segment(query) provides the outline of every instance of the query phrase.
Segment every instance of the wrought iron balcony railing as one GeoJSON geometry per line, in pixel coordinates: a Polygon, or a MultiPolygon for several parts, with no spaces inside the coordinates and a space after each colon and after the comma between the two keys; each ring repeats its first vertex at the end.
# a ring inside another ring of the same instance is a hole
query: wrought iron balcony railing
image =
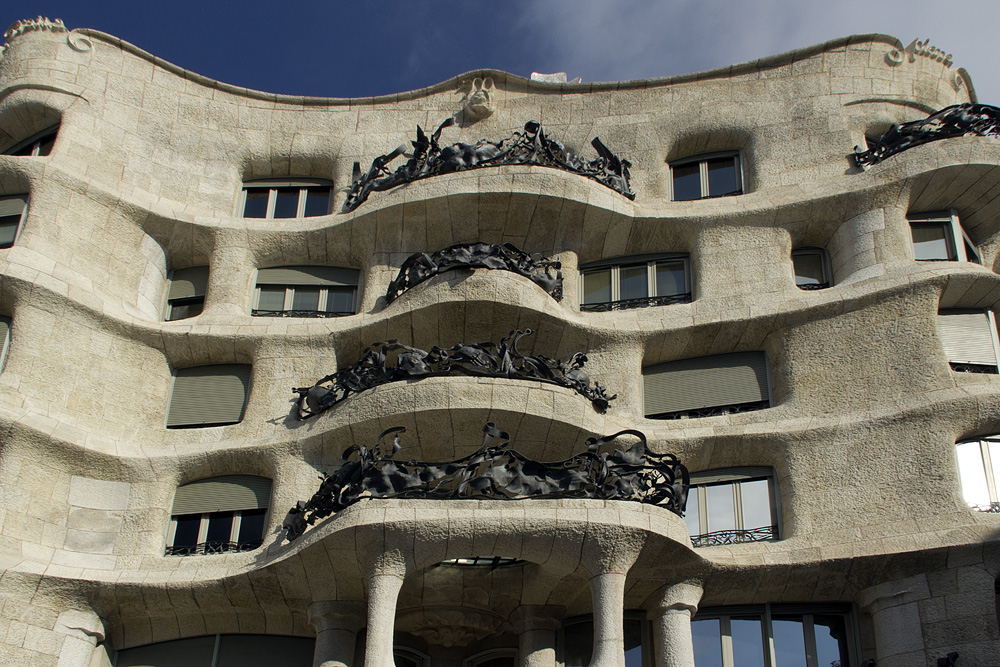
{"type": "Polygon", "coordinates": [[[176,546],[168,545],[165,550],[165,555],[170,556],[186,556],[250,551],[256,549],[262,545],[263,539],[244,542],[220,541],[209,541],[193,545],[178,545],[176,546]]]}
{"type": "Polygon", "coordinates": [[[829,288],[831,285],[827,282],[823,282],[821,283],[815,283],[797,284],[797,287],[802,290],[806,290],[808,291],[824,289],[829,288]]]}
{"type": "Polygon", "coordinates": [[[998,367],[994,365],[963,363],[950,362],[949,364],[952,370],[963,373],[986,374],[998,374],[998,367]]]}
{"type": "Polygon", "coordinates": [[[270,317],[309,318],[322,318],[346,316],[355,314],[354,312],[342,311],[327,311],[305,310],[270,310],[252,309],[251,316],[270,317]]]}
{"type": "Polygon", "coordinates": [[[646,417],[650,419],[681,419],[707,417],[741,413],[769,408],[771,403],[767,400],[753,402],[686,410],[649,415],[646,417]]]}
{"type": "Polygon", "coordinates": [[[993,502],[988,504],[970,504],[970,508],[976,511],[988,513],[1000,513],[1000,502],[993,502]]]}
{"type": "Polygon", "coordinates": [[[776,540],[778,535],[778,529],[776,525],[738,530],[725,530],[715,531],[691,537],[692,545],[698,547],[726,545],[765,541],[776,540]]]}
{"type": "Polygon", "coordinates": [[[647,297],[592,304],[584,304],[579,308],[584,312],[602,312],[667,305],[686,303],[690,303],[693,295],[689,292],[675,295],[647,297]]]}

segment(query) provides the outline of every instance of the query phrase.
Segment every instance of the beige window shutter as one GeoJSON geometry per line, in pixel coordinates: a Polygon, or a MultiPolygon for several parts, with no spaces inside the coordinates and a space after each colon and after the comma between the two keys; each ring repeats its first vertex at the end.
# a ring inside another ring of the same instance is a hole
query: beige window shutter
{"type": "Polygon", "coordinates": [[[209,266],[196,266],[177,270],[172,273],[168,299],[189,298],[206,295],[209,270],[209,266]]]}
{"type": "Polygon", "coordinates": [[[251,365],[225,364],[194,367],[177,370],[167,416],[167,427],[192,426],[236,423],[242,420],[243,412],[249,392],[251,365]]]}
{"type": "Polygon", "coordinates": [[[179,487],[176,492],[171,515],[196,514],[227,511],[266,509],[269,505],[271,490],[271,480],[267,478],[247,475],[228,475],[199,480],[179,487]]]}
{"type": "Polygon", "coordinates": [[[998,364],[993,342],[993,334],[991,320],[986,312],[942,311],[938,316],[938,326],[940,338],[947,360],[952,363],[985,365],[994,366],[998,364]]]}
{"type": "Polygon", "coordinates": [[[24,211],[27,205],[27,195],[10,196],[0,197],[0,216],[10,216],[15,215],[20,216],[24,211]]]}
{"type": "Polygon", "coordinates": [[[356,287],[358,282],[358,270],[335,267],[309,266],[290,266],[284,267],[258,269],[257,285],[275,285],[290,286],[301,285],[324,286],[339,286],[356,287]]]}
{"type": "Polygon", "coordinates": [[[644,415],[651,415],[769,400],[767,361],[765,352],[755,351],[708,356],[669,362],[648,367],[643,370],[644,388],[644,415]]]}

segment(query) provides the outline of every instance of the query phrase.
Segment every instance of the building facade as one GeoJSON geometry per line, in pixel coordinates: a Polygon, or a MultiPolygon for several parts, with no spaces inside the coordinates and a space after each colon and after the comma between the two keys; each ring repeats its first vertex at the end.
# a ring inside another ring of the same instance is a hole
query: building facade
{"type": "Polygon", "coordinates": [[[530,80],[497,71],[474,71],[423,90],[370,99],[301,98],[242,89],[184,71],[112,36],[39,18],[12,25],[0,55],[0,322],[4,360],[0,381],[0,664],[82,667],[267,665],[673,667],[1000,665],[997,611],[1000,440],[1000,353],[994,312],[1000,299],[1000,143],[983,130],[981,106],[912,126],[945,108],[977,102],[970,78],[940,50],[879,35],[851,37],[720,70],[656,80],[603,84],[530,80]],[[684,463],[648,488],[614,472],[614,492],[593,483],[593,465],[633,467],[669,454],[684,463]],[[454,470],[477,470],[456,487],[454,470]]]}

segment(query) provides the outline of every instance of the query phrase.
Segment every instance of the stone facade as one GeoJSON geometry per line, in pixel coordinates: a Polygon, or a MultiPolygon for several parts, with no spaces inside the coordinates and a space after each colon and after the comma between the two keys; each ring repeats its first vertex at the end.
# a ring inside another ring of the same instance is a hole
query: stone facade
{"type": "Polygon", "coordinates": [[[14,25],[0,54],[0,149],[59,124],[50,155],[0,155],[0,195],[30,196],[14,245],[0,252],[0,314],[10,318],[10,339],[0,383],[0,664],[79,667],[111,664],[119,650],[216,633],[315,637],[315,665],[391,665],[393,645],[430,655],[430,664],[453,664],[491,649],[519,649],[518,665],[542,667],[566,660],[568,618],[593,618],[595,665],[625,666],[622,614],[641,613],[647,666],[693,666],[691,619],[718,609],[842,609],[851,666],[875,657],[879,667],[930,665],[955,650],[961,667],[1000,665],[994,586],[1000,569],[1000,514],[972,511],[963,497],[955,443],[1000,432],[1000,376],[951,370],[936,326],[939,308],[995,310],[1000,302],[1000,142],[968,136],[919,146],[862,172],[846,156],[868,136],[976,97],[966,72],[883,35],[855,36],[724,69],[664,79],[605,84],[538,82],[493,70],[471,72],[426,89],[371,99],[300,98],[237,88],[182,70],[111,36],[40,19],[14,25]],[[310,497],[349,445],[369,445],[387,427],[406,426],[402,458],[449,460],[474,452],[489,420],[512,434],[517,450],[546,462],[578,454],[586,438],[638,428],[656,452],[674,452],[692,472],[754,466],[772,469],[781,539],[693,548],[684,519],[656,506],[612,500],[363,500],[288,542],[280,531],[286,509],[310,497]],[[535,331],[530,352],[562,360],[584,351],[589,375],[618,396],[603,415],[570,388],[510,378],[439,377],[380,385],[310,420],[296,420],[291,390],[355,362],[370,343],[391,339],[423,349],[497,339],[524,327],[535,331]],[[634,202],[590,178],[542,166],[502,166],[445,174],[376,193],[351,213],[341,212],[353,171],[457,113],[441,143],[500,140],[535,119],[570,150],[591,160],[594,136],[630,161],[634,202]],[[645,417],[642,368],[677,360],[753,350],[767,354],[770,398],[767,409],[667,420],[645,417]],[[273,481],[263,545],[253,551],[165,557],[174,492],[187,482],[225,475],[253,475],[273,481]],[[692,295],[689,302],[608,312],[581,312],[581,264],[663,252],[687,255],[692,295]],[[385,290],[408,255],[472,241],[511,244],[562,262],[565,298],[558,302],[524,275],[483,269],[442,273],[385,304],[385,290]],[[358,269],[357,314],[334,318],[253,317],[257,268],[306,265],[358,269]],[[238,424],[168,430],[166,417],[176,369],[214,364],[252,365],[249,396],[238,424]],[[331,214],[283,219],[245,219],[240,204],[244,182],[270,178],[332,182],[331,214]],[[671,162],[724,151],[739,152],[742,195],[672,202],[671,162]],[[908,214],[955,210],[983,262],[914,262],[908,214]],[[193,318],[163,321],[172,270],[209,266],[203,311],[193,318]],[[791,252],[806,246],[827,251],[832,287],[806,291],[796,288],[791,252]],[[494,569],[441,564],[448,559],[496,556],[519,562],[494,569]],[[462,113],[471,92],[486,81],[490,113],[462,113]]]}

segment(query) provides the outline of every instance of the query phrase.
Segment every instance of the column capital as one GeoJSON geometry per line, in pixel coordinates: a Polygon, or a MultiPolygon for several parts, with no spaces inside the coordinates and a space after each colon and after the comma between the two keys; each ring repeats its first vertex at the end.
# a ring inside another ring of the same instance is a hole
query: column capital
{"type": "Polygon", "coordinates": [[[647,615],[650,619],[654,619],[666,613],[678,611],[686,611],[692,616],[696,613],[703,593],[701,581],[690,580],[682,582],[665,585],[652,596],[653,604],[647,611],[647,615]]]}
{"type": "Polygon", "coordinates": [[[318,634],[327,630],[344,630],[352,632],[357,632],[366,625],[366,604],[361,602],[319,601],[311,604],[307,611],[309,623],[318,634]]]}
{"type": "Polygon", "coordinates": [[[509,619],[518,634],[530,630],[558,630],[561,626],[563,617],[565,613],[565,607],[556,605],[521,605],[512,612],[509,619]]]}

